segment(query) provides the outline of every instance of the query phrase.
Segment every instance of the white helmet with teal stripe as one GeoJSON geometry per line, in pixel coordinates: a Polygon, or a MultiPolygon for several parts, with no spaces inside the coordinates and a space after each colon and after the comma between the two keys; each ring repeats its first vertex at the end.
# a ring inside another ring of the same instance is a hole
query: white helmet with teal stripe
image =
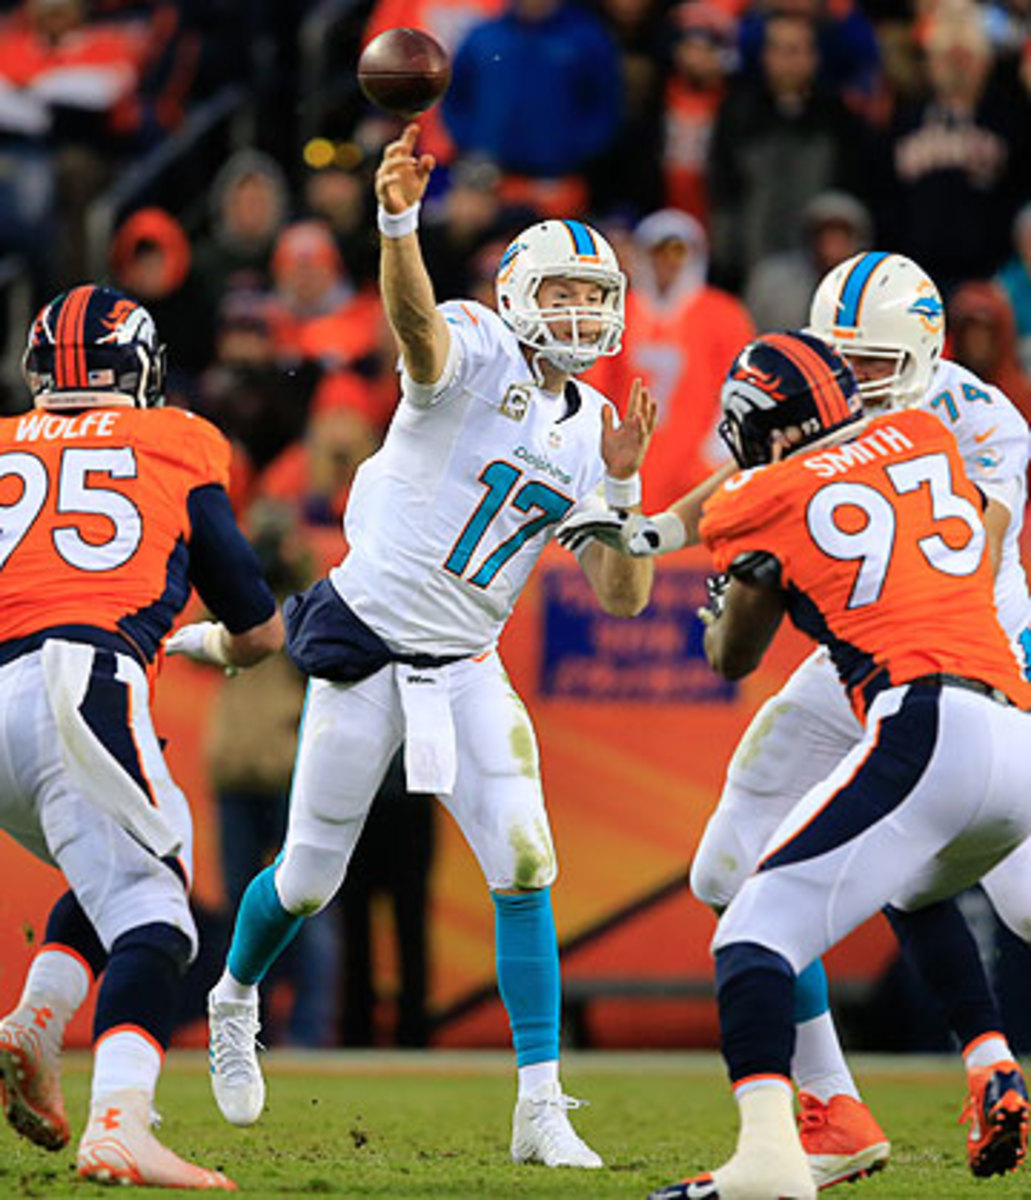
{"type": "Polygon", "coordinates": [[[509,244],[500,261],[496,281],[498,313],[522,344],[532,348],[560,370],[575,373],[588,369],[599,358],[619,353],[624,322],[626,280],[610,244],[596,231],[580,221],[551,219],[535,224],[522,232],[509,244]],[[552,277],[593,282],[600,286],[602,294],[600,305],[541,308],[537,298],[541,282],[552,277]],[[550,325],[559,320],[571,330],[568,340],[556,337],[550,325]],[[588,334],[583,327],[585,320],[593,327],[588,334]]]}
{"type": "Polygon", "coordinates": [[[860,393],[864,403],[904,406],[918,403],[929,387],[944,344],[944,305],[935,283],[915,262],[900,253],[870,252],[853,256],[830,271],[820,283],[811,303],[809,329],[851,360],[862,356],[893,359],[894,371],[886,378],[860,382],[860,393]]]}

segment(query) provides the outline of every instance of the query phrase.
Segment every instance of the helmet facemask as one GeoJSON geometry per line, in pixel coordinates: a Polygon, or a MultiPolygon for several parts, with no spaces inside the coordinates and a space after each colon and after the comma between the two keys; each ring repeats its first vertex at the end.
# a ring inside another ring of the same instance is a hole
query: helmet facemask
{"type": "Polygon", "coordinates": [[[560,371],[576,374],[588,369],[600,358],[619,354],[624,326],[626,280],[611,248],[596,232],[577,222],[545,221],[525,231],[510,246],[502,258],[497,279],[498,312],[521,343],[535,351],[534,358],[544,359],[560,371]],[[542,284],[558,279],[595,284],[601,289],[601,302],[596,305],[553,305],[543,309],[538,301],[542,284]],[[569,328],[569,338],[558,338],[552,326],[560,324],[569,328]],[[582,328],[587,323],[597,326],[597,335],[582,328]]]}

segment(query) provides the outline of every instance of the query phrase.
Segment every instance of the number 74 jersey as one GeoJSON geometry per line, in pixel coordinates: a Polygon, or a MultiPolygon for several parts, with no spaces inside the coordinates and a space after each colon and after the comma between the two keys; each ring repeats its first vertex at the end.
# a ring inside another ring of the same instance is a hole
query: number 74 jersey
{"type": "Polygon", "coordinates": [[[732,477],[707,504],[700,531],[720,570],[727,570],[742,553],[765,552],[779,560],[790,619],[804,632],[828,648],[840,676],[862,716],[861,685],[883,668],[894,686],[931,673],[949,673],[979,680],[1003,691],[1022,708],[1031,707],[1031,688],[1023,678],[1010,642],[997,619],[980,493],[967,477],[955,438],[936,417],[920,410],[907,410],[875,418],[858,437],[832,447],[798,452],[782,462],[732,477]]]}

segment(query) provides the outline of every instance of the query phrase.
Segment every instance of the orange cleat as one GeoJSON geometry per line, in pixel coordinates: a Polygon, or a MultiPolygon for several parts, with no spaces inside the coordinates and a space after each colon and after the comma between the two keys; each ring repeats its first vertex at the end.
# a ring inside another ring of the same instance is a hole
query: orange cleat
{"type": "Polygon", "coordinates": [[[221,1172],[201,1167],[182,1159],[160,1143],[151,1132],[151,1111],[148,1097],[141,1091],[128,1090],[110,1094],[91,1108],[90,1119],[79,1146],[77,1162],[78,1177],[100,1183],[202,1190],[237,1190],[236,1184],[221,1172]]]}
{"type": "Polygon", "coordinates": [[[69,1142],[69,1128],[61,1089],[60,1072],[60,1056],[63,1026],[49,1007],[20,1006],[0,1022],[0,1098],[9,1124],[20,1134],[40,1147],[53,1151],[62,1149],[69,1142]]]}
{"type": "Polygon", "coordinates": [[[867,1106],[859,1100],[844,1094],[835,1095],[826,1104],[810,1093],[800,1092],[799,1134],[815,1184],[820,1190],[841,1182],[858,1180],[884,1168],[890,1156],[890,1143],[867,1106]]]}
{"type": "Polygon", "coordinates": [[[1014,1171],[1025,1159],[1027,1147],[1029,1111],[1028,1093],[1019,1066],[1011,1059],[986,1067],[968,1070],[969,1092],[960,1121],[970,1125],[967,1146],[970,1171],[978,1178],[1014,1171]]]}

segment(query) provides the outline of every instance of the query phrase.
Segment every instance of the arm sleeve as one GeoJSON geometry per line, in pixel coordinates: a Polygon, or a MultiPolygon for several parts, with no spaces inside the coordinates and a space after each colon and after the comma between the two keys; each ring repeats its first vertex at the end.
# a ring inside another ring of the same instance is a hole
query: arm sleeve
{"type": "Polygon", "coordinates": [[[226,490],[218,484],[208,484],[196,488],[188,495],[187,506],[191,529],[188,547],[190,556],[189,577],[204,603],[232,634],[243,633],[272,617],[276,607],[274,598],[264,579],[254,550],[239,529],[226,490]]]}

